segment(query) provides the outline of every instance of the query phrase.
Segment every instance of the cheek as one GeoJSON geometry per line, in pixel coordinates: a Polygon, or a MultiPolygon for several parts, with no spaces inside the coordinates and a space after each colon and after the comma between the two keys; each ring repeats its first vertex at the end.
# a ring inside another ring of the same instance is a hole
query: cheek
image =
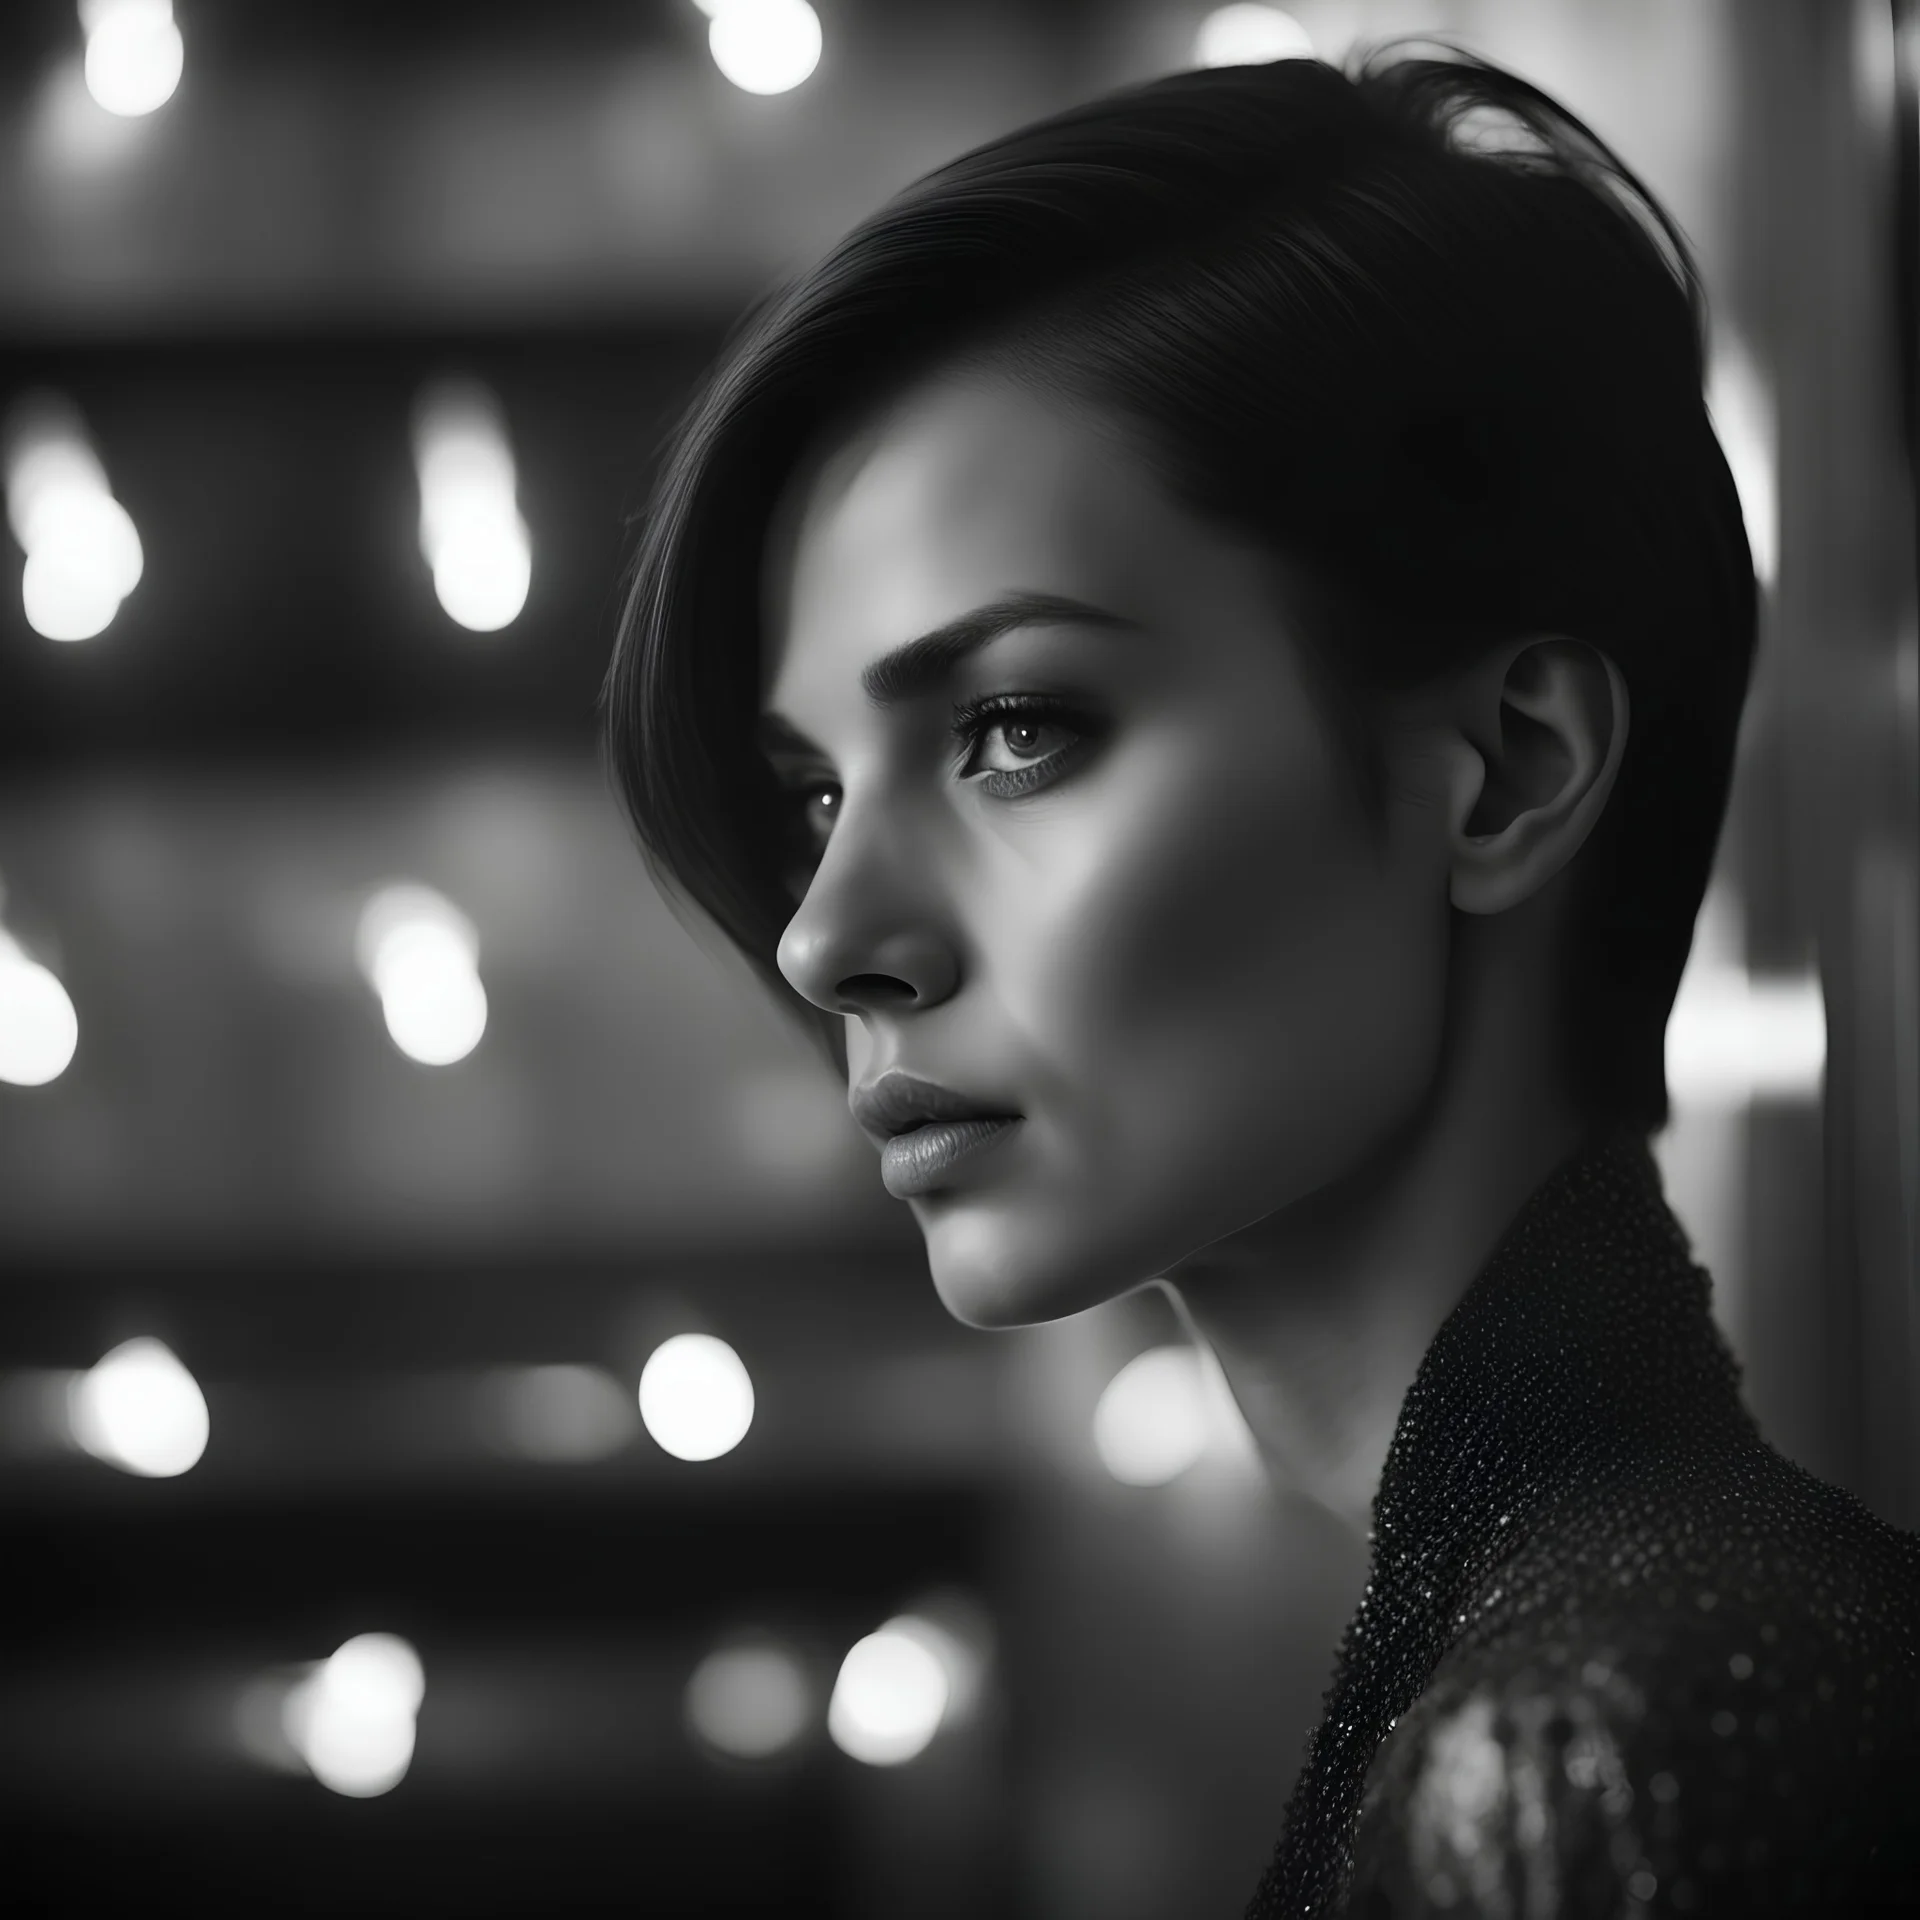
{"type": "Polygon", "coordinates": [[[1068,1176],[1117,1200],[1153,1194],[1212,1213],[1254,1208],[1254,1217],[1323,1183],[1391,1132],[1422,1095],[1436,1066],[1443,1023],[1447,913],[1442,885],[1426,885],[1417,857],[1388,856],[1330,776],[1310,769],[1290,781],[1264,773],[1227,788],[1215,782],[1108,825],[1104,854],[1066,900],[1032,976],[1027,1023],[1050,1074],[1068,1176]]]}

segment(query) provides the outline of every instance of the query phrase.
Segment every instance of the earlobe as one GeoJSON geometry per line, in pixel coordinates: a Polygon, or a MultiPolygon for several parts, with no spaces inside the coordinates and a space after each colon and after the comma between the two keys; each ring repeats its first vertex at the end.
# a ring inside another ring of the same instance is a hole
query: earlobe
{"type": "Polygon", "coordinates": [[[1562,635],[1528,642],[1488,666],[1496,681],[1481,680],[1476,724],[1465,725],[1457,745],[1463,750],[1450,796],[1451,904],[1463,911],[1482,914],[1503,912],[1535,894],[1576,855],[1604,811],[1623,757],[1630,719],[1627,686],[1618,666],[1598,648],[1562,635]]]}

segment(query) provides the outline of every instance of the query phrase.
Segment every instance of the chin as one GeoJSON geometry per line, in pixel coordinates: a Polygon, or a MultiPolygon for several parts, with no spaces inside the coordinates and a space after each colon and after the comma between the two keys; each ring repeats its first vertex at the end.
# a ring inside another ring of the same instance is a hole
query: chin
{"type": "Polygon", "coordinates": [[[1077,1260],[1070,1249],[1050,1246],[1045,1236],[997,1214],[998,1210],[973,1195],[935,1195],[917,1206],[935,1292],[950,1315],[964,1325],[988,1332],[1038,1326],[1075,1315],[1138,1289],[1153,1278],[1152,1274],[1116,1273],[1081,1250],[1077,1260]]]}

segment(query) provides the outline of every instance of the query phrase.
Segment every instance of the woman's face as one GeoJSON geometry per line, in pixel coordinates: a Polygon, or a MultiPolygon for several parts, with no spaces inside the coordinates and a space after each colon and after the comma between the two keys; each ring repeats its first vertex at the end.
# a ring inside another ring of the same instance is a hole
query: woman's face
{"type": "Polygon", "coordinates": [[[896,1068],[1021,1120],[909,1197],[942,1301],[963,1322],[998,1327],[1052,1320],[1131,1290],[1357,1168],[1416,1111],[1439,1062],[1448,941],[1448,870],[1438,766],[1413,729],[1390,734],[1385,825],[1369,822],[1313,696],[1271,562],[1175,505],[1105,417],[977,370],[928,379],[795,476],[768,542],[764,690],[768,753],[819,853],[778,953],[783,975],[810,1001],[845,1015],[852,1086],[896,1068]],[[1015,596],[1047,600],[923,687],[878,703],[863,690],[862,671],[904,643],[1015,596]],[[984,714],[956,741],[955,708],[1002,695],[1042,704],[984,714]]]}

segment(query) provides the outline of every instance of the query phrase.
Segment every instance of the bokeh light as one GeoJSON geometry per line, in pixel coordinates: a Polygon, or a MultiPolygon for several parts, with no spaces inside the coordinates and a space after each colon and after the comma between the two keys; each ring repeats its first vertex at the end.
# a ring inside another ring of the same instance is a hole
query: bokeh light
{"type": "Polygon", "coordinates": [[[1281,9],[1246,0],[1214,9],[1202,22],[1196,34],[1193,57],[1196,65],[1209,67],[1264,63],[1284,59],[1314,57],[1313,41],[1303,25],[1281,9]]]}
{"type": "Polygon", "coordinates": [[[45,638],[68,643],[90,639],[104,630],[141,578],[145,554],[131,517],[115,498],[77,410],[58,394],[31,395],[10,411],[6,432],[6,481],[8,521],[27,558],[22,576],[22,606],[30,625],[45,638]]]}
{"type": "Polygon", "coordinates": [[[1143,1352],[1120,1369],[1101,1394],[1093,1416],[1093,1436],[1100,1459],[1117,1481],[1147,1487],[1167,1483],[1192,1467],[1206,1451],[1212,1431],[1210,1392],[1201,1356],[1190,1347],[1164,1346],[1143,1352]]]}
{"type": "Polygon", "coordinates": [[[517,507],[517,478],[503,411],[496,396],[476,380],[452,379],[435,382],[422,392],[415,409],[414,444],[421,499],[420,542],[442,608],[456,623],[474,632],[492,632],[508,626],[523,610],[530,590],[532,562],[530,533],[517,507]]]}
{"type": "Polygon", "coordinates": [[[45,638],[62,642],[89,640],[105,630],[122,603],[105,573],[92,567],[72,565],[70,555],[43,552],[28,554],[22,573],[22,606],[30,626],[45,638]]]}
{"type": "Polygon", "coordinates": [[[81,0],[81,19],[87,35],[83,68],[87,89],[99,106],[120,117],[146,116],[166,103],[176,92],[184,71],[184,46],[170,0],[81,0]]]}
{"type": "Polygon", "coordinates": [[[415,1751],[416,1717],[424,1696],[424,1671],[417,1652],[406,1640],[389,1633],[365,1633],[349,1640],[287,1693],[281,1715],[286,1738],[322,1785],[344,1796],[366,1799],[390,1791],[405,1776],[415,1751]]]}
{"type": "Polygon", "coordinates": [[[949,1701],[949,1681],[940,1659],[921,1634],[897,1622],[890,1622],[857,1642],[843,1659],[829,1704],[827,1723],[830,1738],[848,1756],[872,1766],[900,1765],[922,1753],[939,1729],[949,1701]]]}
{"type": "Polygon", "coordinates": [[[947,1690],[940,1725],[950,1726],[971,1718],[980,1704],[994,1638],[990,1621],[977,1603],[957,1593],[944,1592],[888,1620],[881,1631],[904,1635],[924,1646],[941,1667],[947,1690]]]}
{"type": "Polygon", "coordinates": [[[498,1369],[481,1382],[482,1414],[490,1438],[505,1451],[529,1459],[558,1464],[584,1463],[606,1458],[630,1443],[639,1426],[634,1398],[604,1369],[572,1363],[498,1369]]]}
{"type": "Polygon", "coordinates": [[[648,1359],[639,1381],[638,1406],[647,1431],[663,1450],[685,1461],[707,1461],[733,1450],[745,1436],[753,1418],[754,1396],[751,1380],[741,1359],[727,1343],[709,1334],[687,1333],[668,1338],[648,1359]]]}
{"type": "Polygon", "coordinates": [[[721,1755],[742,1760],[764,1760],[792,1747],[805,1731],[814,1711],[813,1690],[801,1663],[791,1650],[771,1640],[748,1639],[717,1647],[702,1660],[689,1678],[683,1705],[688,1725],[700,1741],[721,1755]]]}
{"type": "Polygon", "coordinates": [[[148,1336],[124,1341],[73,1382],[69,1390],[69,1416],[74,1440],[91,1455],[128,1473],[148,1477],[173,1477],[188,1471],[201,1459],[209,1440],[210,1422],[206,1401],[194,1377],[164,1343],[148,1336]]]}
{"type": "Polygon", "coordinates": [[[824,43],[820,19],[807,0],[712,0],[708,35],[711,57],[724,77],[744,91],[767,96],[787,92],[803,83],[817,67],[824,43]]]}
{"type": "Polygon", "coordinates": [[[0,1081],[29,1087],[47,1084],[66,1070],[77,1049],[79,1027],[76,1010],[62,983],[52,971],[29,958],[4,932],[0,932],[0,1081]]]}
{"type": "Polygon", "coordinates": [[[360,918],[355,950],[362,971],[378,996],[389,1035],[399,1050],[418,1063],[437,1066],[455,1063],[471,1053],[484,1034],[489,1006],[477,966],[478,938],[471,921],[435,890],[403,881],[381,888],[367,901],[360,918]]]}

